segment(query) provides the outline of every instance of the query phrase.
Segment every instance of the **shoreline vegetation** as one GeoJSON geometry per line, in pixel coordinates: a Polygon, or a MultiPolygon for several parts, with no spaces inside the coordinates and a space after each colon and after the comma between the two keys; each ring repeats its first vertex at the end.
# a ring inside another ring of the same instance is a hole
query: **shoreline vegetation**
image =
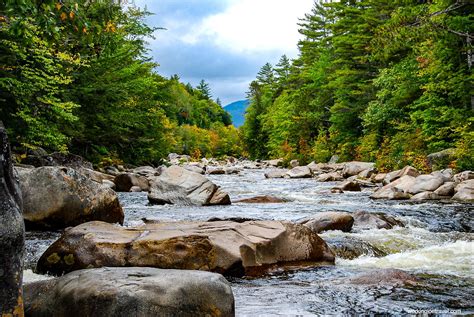
{"type": "Polygon", "coordinates": [[[34,1],[30,2],[5,1],[0,7],[1,74],[0,85],[0,115],[9,133],[18,162],[40,147],[52,152],[73,153],[84,157],[99,167],[116,164],[151,165],[158,166],[170,151],[189,155],[197,160],[203,157],[247,157],[251,159],[283,158],[287,163],[296,158],[302,163],[327,162],[332,155],[338,155],[341,161],[357,160],[374,162],[381,171],[389,171],[410,165],[424,172],[431,171],[427,155],[445,150],[445,166],[458,171],[474,169],[474,143],[472,95],[472,4],[465,1],[439,1],[435,3],[398,1],[384,2],[367,0],[316,4],[298,26],[303,38],[298,44],[300,55],[292,61],[284,55],[276,65],[265,64],[249,87],[248,95],[250,102],[244,126],[238,129],[232,126],[229,114],[222,109],[218,98],[214,101],[210,87],[204,80],[196,87],[181,82],[178,74],[166,79],[160,75],[156,63],[151,61],[146,42],[158,28],[148,26],[144,21],[150,13],[135,7],[123,7],[113,2],[34,1]]]}

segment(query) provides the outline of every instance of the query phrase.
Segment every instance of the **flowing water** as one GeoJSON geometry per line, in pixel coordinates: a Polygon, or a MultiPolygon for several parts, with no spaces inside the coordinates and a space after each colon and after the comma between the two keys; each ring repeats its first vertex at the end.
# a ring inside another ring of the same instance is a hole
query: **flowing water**
{"type": "MultiPolygon", "coordinates": [[[[371,191],[337,194],[329,192],[336,183],[320,183],[312,179],[264,179],[264,170],[246,170],[239,175],[217,175],[209,177],[231,195],[232,200],[262,195],[270,195],[288,199],[288,203],[266,204],[247,204],[237,203],[230,206],[203,207],[175,206],[149,206],[145,193],[118,193],[125,210],[125,226],[141,225],[143,218],[167,221],[190,220],[206,220],[213,217],[224,218],[234,217],[296,221],[323,211],[365,211],[390,215],[402,221],[406,226],[389,229],[375,229],[350,232],[330,231],[320,235],[338,254],[335,265],[279,271],[260,278],[234,278],[230,280],[236,300],[236,312],[238,316],[297,315],[317,315],[392,314],[396,315],[416,313],[433,316],[467,315],[474,314],[474,262],[473,205],[448,202],[441,203],[429,202],[416,204],[407,202],[373,201],[369,199],[371,191]],[[415,276],[416,282],[355,283],[350,282],[362,274],[378,276],[383,269],[400,269],[415,276]]],[[[61,234],[57,232],[36,233],[30,231],[27,235],[26,281],[44,278],[31,272],[41,253],[61,234]]]]}

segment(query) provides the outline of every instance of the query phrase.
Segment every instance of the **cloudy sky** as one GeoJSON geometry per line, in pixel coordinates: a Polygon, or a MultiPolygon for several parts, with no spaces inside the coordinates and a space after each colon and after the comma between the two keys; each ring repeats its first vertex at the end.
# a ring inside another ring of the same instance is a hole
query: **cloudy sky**
{"type": "Polygon", "coordinates": [[[297,21],[312,9],[313,0],[134,0],[135,4],[144,7],[155,14],[148,19],[148,23],[153,26],[167,28],[155,32],[156,39],[150,41],[151,54],[156,62],[160,64],[157,72],[168,77],[177,73],[183,82],[190,82],[194,87],[202,79],[209,83],[215,100],[218,96],[224,105],[234,101],[244,99],[250,81],[254,79],[259,69],[267,62],[275,64],[284,53],[291,58],[297,57],[297,42],[299,37],[297,21]]]}

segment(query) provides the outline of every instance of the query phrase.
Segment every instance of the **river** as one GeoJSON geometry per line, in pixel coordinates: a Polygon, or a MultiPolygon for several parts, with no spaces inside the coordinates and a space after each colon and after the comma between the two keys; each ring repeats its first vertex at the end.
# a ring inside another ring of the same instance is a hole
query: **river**
{"type": "MultiPolygon", "coordinates": [[[[268,204],[234,204],[230,206],[203,207],[175,206],[149,206],[145,193],[119,193],[120,200],[125,209],[125,226],[141,225],[143,218],[167,221],[190,220],[206,220],[213,217],[225,218],[234,217],[296,221],[323,211],[364,211],[388,214],[402,221],[406,227],[364,230],[347,233],[333,230],[320,235],[330,246],[340,251],[334,266],[304,268],[275,272],[260,278],[230,278],[235,297],[237,316],[298,315],[391,314],[422,313],[440,316],[474,314],[474,249],[473,218],[474,206],[470,204],[429,202],[419,203],[384,201],[374,201],[369,198],[371,190],[334,194],[329,191],[336,183],[321,183],[311,179],[264,179],[264,170],[245,170],[238,175],[211,175],[210,179],[228,192],[233,200],[261,195],[270,195],[290,200],[286,203],[268,204]],[[378,274],[379,270],[385,268],[401,269],[416,276],[417,283],[361,285],[345,283],[350,279],[362,274],[378,274]]],[[[35,275],[31,271],[42,252],[61,234],[57,232],[27,232],[26,282],[45,277],[35,275]]]]}

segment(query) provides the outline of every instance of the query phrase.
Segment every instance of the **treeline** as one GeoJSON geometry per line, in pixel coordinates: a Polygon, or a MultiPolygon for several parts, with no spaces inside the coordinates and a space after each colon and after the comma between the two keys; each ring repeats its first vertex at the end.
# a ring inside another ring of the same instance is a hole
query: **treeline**
{"type": "Polygon", "coordinates": [[[83,156],[96,163],[118,160],[136,164],[157,163],[171,151],[198,156],[238,155],[241,151],[239,132],[231,125],[231,117],[218,103],[213,101],[208,84],[203,81],[196,87],[181,83],[178,76],[168,79],[159,75],[155,70],[158,65],[152,62],[147,53],[145,40],[153,35],[154,29],[144,23],[144,19],[149,13],[137,8],[120,6],[117,1],[56,0],[28,1],[7,0],[0,3],[0,118],[6,126],[16,152],[24,153],[39,146],[51,151],[69,151],[83,156]]]}
{"type": "Polygon", "coordinates": [[[474,5],[469,1],[458,0],[420,1],[347,0],[324,4],[316,2],[312,11],[301,20],[299,32],[305,37],[299,43],[299,57],[291,62],[284,55],[276,66],[265,64],[249,87],[250,104],[243,129],[246,146],[251,156],[256,158],[281,157],[288,159],[296,158],[306,162],[313,160],[324,162],[336,153],[342,161],[354,159],[376,162],[381,169],[393,169],[409,164],[421,169],[427,169],[426,154],[450,148],[455,149],[451,166],[460,169],[474,169],[474,107],[472,67],[473,61],[474,5]]]}

